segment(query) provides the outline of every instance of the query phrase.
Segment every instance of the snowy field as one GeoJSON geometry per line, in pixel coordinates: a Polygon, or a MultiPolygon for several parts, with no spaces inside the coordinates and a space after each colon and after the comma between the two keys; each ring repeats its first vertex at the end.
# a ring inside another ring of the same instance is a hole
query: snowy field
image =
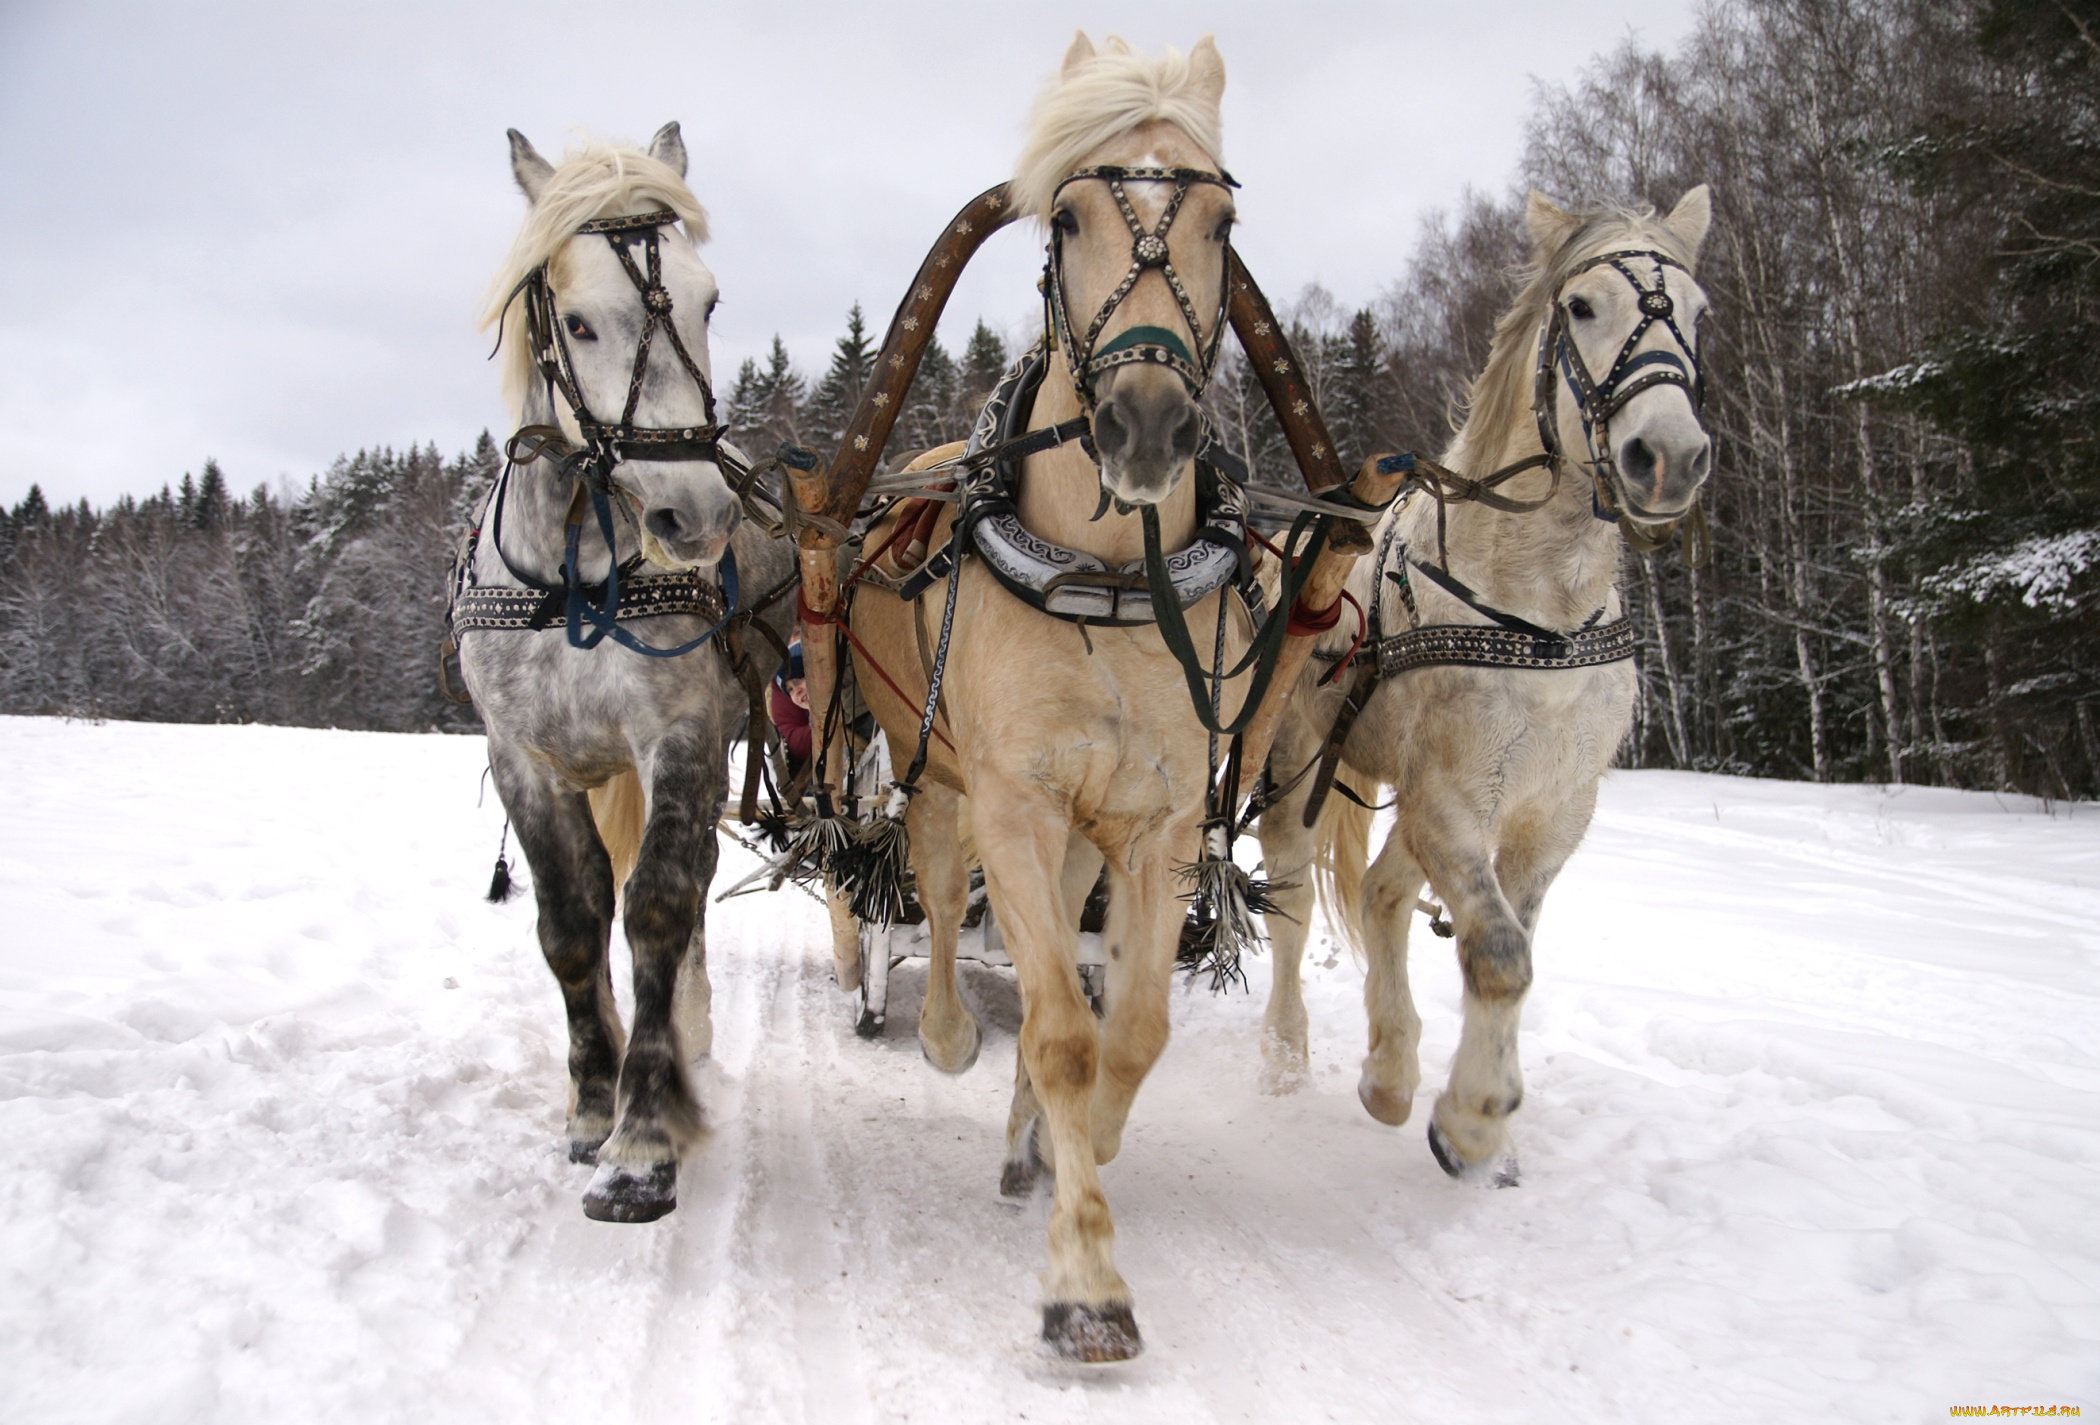
{"type": "Polygon", "coordinates": [[[860,1042],[830,976],[819,907],[795,893],[736,900],[711,912],[717,1056],[701,1077],[716,1132],[685,1168],[678,1213],[646,1228],[586,1222],[577,1203],[588,1174],[560,1153],[565,1046],[557,992],[534,947],[530,902],[482,903],[501,813],[477,802],[477,739],[0,719],[0,1416],[12,1421],[1616,1421],[1947,1420],[1950,1405],[2100,1405],[2100,812],[1922,789],[1829,788],[1650,772],[1611,777],[1590,839],[1548,901],[1523,1036],[1522,1187],[1463,1189],[1437,1171],[1421,1132],[1457,1037],[1458,978],[1448,943],[1417,937],[1426,1084],[1412,1124],[1386,1130],[1356,1104],[1360,970],[1313,940],[1313,1085],[1287,1099],[1257,1092],[1262,962],[1250,997],[1176,992],[1174,1041],[1140,1097],[1121,1158],[1103,1172],[1149,1353],[1128,1367],[1064,1368],[1034,1352],[1044,1205],[1004,1206],[996,1191],[1018,1009],[1008,974],[972,966],[965,988],[988,1028],[979,1065],[951,1080],[921,1062],[913,1029],[923,969],[897,971],[886,1040],[860,1042]]]}

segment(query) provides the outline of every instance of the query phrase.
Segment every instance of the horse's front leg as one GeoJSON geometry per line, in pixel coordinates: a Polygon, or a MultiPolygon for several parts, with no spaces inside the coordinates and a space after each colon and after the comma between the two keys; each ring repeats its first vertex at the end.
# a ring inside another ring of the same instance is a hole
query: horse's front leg
{"type": "Polygon", "coordinates": [[[1425,798],[1415,819],[1415,805],[1403,805],[1403,830],[1419,863],[1447,907],[1455,931],[1464,985],[1461,1039],[1446,1088],[1437,1098],[1427,1136],[1439,1164],[1453,1177],[1507,1187],[1516,1181],[1516,1165],[1506,1152],[1508,1118],[1521,1104],[1523,1092],[1518,1046],[1521,1004],[1532,978],[1530,933],[1504,892],[1479,820],[1455,798],[1438,802],[1425,798]]]}
{"type": "MultiPolygon", "coordinates": [[[[1002,1168],[1001,1193],[1008,1198],[1025,1198],[1032,1194],[1042,1161],[1032,1129],[1042,1113],[1028,1076],[1026,1057],[1017,1051],[1014,1088],[1007,1127],[1007,1158],[1002,1168]]],[[[1062,898],[1068,920],[1075,927],[1080,923],[1086,903],[1103,869],[1103,854],[1082,834],[1074,829],[1068,835],[1062,878],[1062,898]]]]}
{"type": "Polygon", "coordinates": [[[675,1208],[678,1156],[702,1131],[701,1111],[689,1081],[676,1013],[682,976],[705,973],[703,903],[718,857],[714,827],[724,788],[720,746],[702,732],[681,732],[662,738],[648,756],[649,816],[637,864],[626,886],[624,925],[633,959],[634,1003],[632,1031],[620,1072],[617,1122],[600,1155],[600,1167],[584,1197],[585,1214],[597,1220],[632,1222],[654,1221],[675,1208]]]}
{"type": "Polygon", "coordinates": [[[958,836],[958,793],[929,779],[911,800],[907,815],[911,860],[917,895],[926,917],[931,949],[926,991],[919,1019],[919,1037],[926,1060],[945,1073],[962,1073],[975,1064],[981,1044],[980,1026],[961,1001],[956,982],[956,958],[959,933],[968,898],[968,874],[958,836]]]}
{"type": "Polygon", "coordinates": [[[1096,1024],[1076,971],[1077,930],[1060,894],[1068,831],[1062,811],[1022,782],[971,777],[972,819],[990,893],[1016,969],[1024,1005],[1019,1047],[1042,1112],[1038,1146],[1046,1146],[1055,1174],[1055,1197],[1049,1225],[1049,1269],[1044,1278],[1043,1340],[1055,1353],[1073,1360],[1096,1362],[1128,1359],[1142,1350],[1128,1288],[1113,1265],[1113,1222],[1099,1182],[1088,1122],[1100,1055],[1096,1024]]]}
{"type": "Polygon", "coordinates": [[[537,932],[543,953],[562,990],[569,1029],[568,1066],[571,1090],[566,1129],[570,1160],[592,1164],[613,1128],[616,1089],[624,1038],[609,979],[608,946],[614,903],[612,868],[594,826],[586,795],[558,787],[527,754],[490,737],[490,762],[498,792],[531,872],[538,913],[537,932]]]}
{"type": "Polygon", "coordinates": [[[1138,1088],[1165,1047],[1169,1036],[1168,1002],[1173,967],[1186,906],[1177,893],[1171,865],[1194,859],[1198,843],[1192,827],[1175,840],[1165,840],[1128,873],[1122,856],[1111,857],[1109,907],[1104,939],[1107,957],[1107,1016],[1101,1028],[1100,1070],[1090,1105],[1090,1127],[1094,1161],[1109,1163],[1119,1152],[1122,1134],[1138,1088]]]}

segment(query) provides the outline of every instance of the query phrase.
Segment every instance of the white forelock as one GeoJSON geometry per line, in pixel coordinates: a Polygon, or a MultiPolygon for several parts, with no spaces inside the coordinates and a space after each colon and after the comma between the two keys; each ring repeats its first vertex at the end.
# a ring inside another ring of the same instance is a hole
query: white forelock
{"type": "Polygon", "coordinates": [[[1109,35],[1099,51],[1079,65],[1051,79],[1038,98],[1031,116],[1029,133],[1012,178],[1012,198],[1018,209],[1046,220],[1058,183],[1098,147],[1150,121],[1166,121],[1177,125],[1222,169],[1221,124],[1216,94],[1202,92],[1188,57],[1171,46],[1157,59],[1134,53],[1123,39],[1109,35]]]}
{"type": "MultiPolygon", "coordinates": [[[[669,209],[678,214],[688,240],[696,245],[708,238],[707,214],[681,176],[666,164],[630,146],[588,140],[563,156],[531,205],[506,259],[487,289],[480,320],[484,328],[500,323],[521,279],[552,258],[583,224],[597,218],[669,209]]],[[[513,320],[503,324],[501,355],[504,391],[513,404],[532,379],[533,367],[520,313],[512,313],[513,320]]]]}

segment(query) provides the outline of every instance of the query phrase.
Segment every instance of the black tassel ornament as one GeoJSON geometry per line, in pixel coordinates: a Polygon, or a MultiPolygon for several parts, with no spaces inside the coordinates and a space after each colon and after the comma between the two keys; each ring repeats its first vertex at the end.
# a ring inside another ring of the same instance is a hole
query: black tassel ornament
{"type": "Polygon", "coordinates": [[[507,858],[507,844],[508,822],[506,818],[490,883],[486,896],[488,903],[498,905],[508,902],[517,892],[511,874],[510,864],[507,858]]]}
{"type": "Polygon", "coordinates": [[[910,840],[905,818],[910,796],[904,786],[893,784],[891,796],[883,811],[858,830],[852,845],[842,854],[838,868],[838,885],[847,894],[849,908],[856,919],[863,923],[889,929],[907,918],[910,840]]]}

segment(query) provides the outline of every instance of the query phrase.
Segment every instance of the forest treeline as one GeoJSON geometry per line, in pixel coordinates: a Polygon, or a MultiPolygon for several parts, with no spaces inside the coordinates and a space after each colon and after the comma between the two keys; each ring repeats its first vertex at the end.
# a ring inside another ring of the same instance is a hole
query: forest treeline
{"type": "MultiPolygon", "coordinates": [[[[2100,796],[2100,670],[2100,0],[1726,0],[1669,55],[1626,42],[1571,85],[1534,93],[1515,187],[1476,194],[1425,224],[1390,288],[1359,310],[1311,288],[1284,309],[1340,449],[1441,449],[1526,261],[1521,194],[1533,186],[1565,204],[1668,205],[1695,182],[1713,185],[1715,216],[1699,274],[1714,303],[1700,338],[1717,459],[1708,495],[1714,558],[1694,571],[1669,553],[1627,557],[1625,590],[1642,631],[1641,702],[1622,762],[1827,780],[1874,780],[2017,789],[2058,797],[2100,796]]],[[[405,730],[473,726],[435,686],[445,572],[458,531],[498,466],[493,441],[466,453],[364,451],[295,488],[233,496],[216,465],[147,499],[50,510],[35,491],[0,521],[0,710],[179,720],[249,720],[405,730]]],[[[828,452],[872,366],[875,342],[856,307],[825,371],[806,376],[780,341],[730,383],[729,418],[754,454],[787,439],[828,452]]],[[[892,441],[893,456],[961,437],[1011,351],[982,322],[959,354],[930,351],[892,441]]],[[[1217,423],[1264,480],[1294,480],[1280,436],[1245,368],[1229,359],[1208,400],[1217,423]]]]}

